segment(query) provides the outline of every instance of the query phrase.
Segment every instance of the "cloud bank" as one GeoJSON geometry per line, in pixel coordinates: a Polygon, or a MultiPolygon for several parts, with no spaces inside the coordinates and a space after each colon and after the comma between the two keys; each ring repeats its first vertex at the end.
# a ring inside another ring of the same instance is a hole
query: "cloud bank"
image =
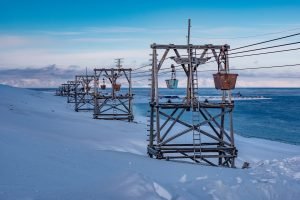
{"type": "Polygon", "coordinates": [[[66,68],[59,68],[55,64],[44,67],[37,68],[11,69],[4,69],[0,70],[0,83],[14,86],[19,87],[56,87],[60,84],[69,80],[73,80],[76,75],[81,74],[85,74],[85,70],[76,66],[70,66],[66,68]]]}
{"type": "MultiPolygon", "coordinates": [[[[86,73],[86,69],[74,65],[66,67],[59,67],[54,64],[43,67],[35,68],[29,67],[25,68],[3,69],[0,70],[0,83],[20,87],[56,87],[69,80],[74,80],[75,75],[81,75],[86,73]]],[[[237,83],[237,87],[300,87],[300,75],[292,70],[286,71],[286,73],[282,73],[281,71],[270,73],[263,71],[243,71],[237,72],[239,75],[237,83]]],[[[148,80],[150,76],[145,75],[150,75],[150,71],[145,73],[133,75],[133,87],[146,87],[149,82],[148,80]]],[[[214,87],[213,79],[212,76],[213,72],[208,72],[204,73],[198,73],[199,81],[199,87],[214,87]]],[[[179,87],[186,87],[186,77],[182,73],[178,73],[177,76],[179,80],[179,87]]],[[[165,87],[165,81],[171,74],[164,74],[159,77],[160,87],[165,87]]],[[[93,74],[93,68],[88,68],[88,74],[93,74]]]]}

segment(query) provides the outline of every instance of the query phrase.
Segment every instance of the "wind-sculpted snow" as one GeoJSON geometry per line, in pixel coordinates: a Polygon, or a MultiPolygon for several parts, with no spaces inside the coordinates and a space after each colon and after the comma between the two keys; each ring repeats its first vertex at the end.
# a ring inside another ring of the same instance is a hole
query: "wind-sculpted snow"
{"type": "Polygon", "coordinates": [[[146,128],[145,124],[110,121],[93,120],[90,113],[79,113],[73,112],[72,105],[66,103],[66,99],[39,92],[0,85],[0,199],[6,200],[25,199],[40,200],[65,199],[69,200],[94,199],[161,199],[194,200],[205,199],[222,200],[253,199],[258,200],[263,199],[292,200],[300,198],[300,147],[271,141],[236,136],[236,143],[239,150],[238,169],[233,169],[213,167],[184,163],[151,159],[146,156],[146,128]],[[239,169],[244,161],[250,162],[250,169],[239,169]]]}

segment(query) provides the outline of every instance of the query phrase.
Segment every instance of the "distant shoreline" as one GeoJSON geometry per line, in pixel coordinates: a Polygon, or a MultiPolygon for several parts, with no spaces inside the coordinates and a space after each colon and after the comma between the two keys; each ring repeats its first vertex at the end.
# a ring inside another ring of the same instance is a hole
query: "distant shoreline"
{"type": "MultiPolygon", "coordinates": [[[[240,88],[235,88],[235,90],[240,89],[300,89],[300,87],[238,87],[240,88]]],[[[26,89],[56,89],[56,87],[24,87],[25,90],[26,89]]],[[[132,87],[135,89],[146,89],[149,87],[132,87]]],[[[198,88],[201,89],[216,89],[213,87],[205,87],[203,88],[198,88]]],[[[177,89],[185,89],[187,88],[182,88],[178,87],[177,89]]],[[[158,88],[161,89],[168,89],[166,88],[158,88]]],[[[19,87],[22,88],[23,88],[23,87],[19,87]]],[[[109,90],[109,87],[108,88],[109,90]]]]}

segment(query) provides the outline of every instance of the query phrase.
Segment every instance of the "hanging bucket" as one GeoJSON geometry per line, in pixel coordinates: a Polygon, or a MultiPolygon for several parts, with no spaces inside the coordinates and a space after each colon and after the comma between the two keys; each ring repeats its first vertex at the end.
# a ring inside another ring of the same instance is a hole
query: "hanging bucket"
{"type": "Polygon", "coordinates": [[[100,86],[102,90],[105,90],[106,88],[105,79],[103,77],[103,82],[101,86],[100,86]]]}
{"type": "Polygon", "coordinates": [[[117,84],[116,82],[113,86],[114,90],[116,91],[120,91],[121,85],[122,84],[117,84]]]}
{"type": "Polygon", "coordinates": [[[172,89],[176,89],[178,86],[178,80],[176,79],[168,79],[167,81],[166,79],[167,88],[172,89]]]}
{"type": "Polygon", "coordinates": [[[90,91],[91,87],[90,88],[87,84],[86,86],[84,86],[83,90],[86,94],[87,93],[90,91]]]}
{"type": "Polygon", "coordinates": [[[236,81],[238,74],[228,74],[216,73],[218,74],[213,74],[215,86],[216,89],[225,90],[230,90],[235,88],[236,82],[236,81]]]}

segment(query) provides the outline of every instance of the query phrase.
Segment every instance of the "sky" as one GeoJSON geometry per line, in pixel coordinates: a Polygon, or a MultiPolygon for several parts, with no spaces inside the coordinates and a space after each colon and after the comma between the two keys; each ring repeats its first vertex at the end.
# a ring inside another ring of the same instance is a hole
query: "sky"
{"type": "MultiPolygon", "coordinates": [[[[75,74],[84,73],[86,66],[90,74],[95,67],[111,67],[115,65],[114,58],[124,58],[123,67],[137,68],[150,63],[151,43],[172,44],[186,44],[187,20],[192,19],[191,44],[213,44],[217,45],[228,44],[233,48],[266,40],[300,32],[300,1],[292,0],[282,0],[222,1],[218,0],[212,1],[193,0],[187,1],[172,0],[148,1],[128,0],[124,1],[68,0],[29,0],[25,1],[7,0],[0,0],[0,83],[23,87],[55,87],[65,81],[73,79],[75,74]]],[[[300,73],[299,66],[294,67],[239,71],[237,87],[300,87],[300,73]]],[[[236,68],[269,66],[299,63],[299,50],[289,52],[230,59],[230,68],[236,68]]],[[[199,79],[200,87],[213,87],[213,82],[211,73],[201,73],[199,79]]],[[[256,48],[295,42],[299,42],[300,36],[298,36],[253,47],[256,48]]],[[[144,78],[134,77],[134,86],[141,87],[148,85],[144,78]]],[[[216,64],[201,65],[201,70],[216,69],[216,64]]],[[[276,50],[300,47],[299,43],[291,46],[277,48],[276,50]]],[[[171,75],[161,76],[161,84],[163,85],[164,79],[171,75]]],[[[184,82],[180,82],[180,86],[184,86],[184,82]]],[[[179,77],[184,75],[178,73],[179,77]]]]}

